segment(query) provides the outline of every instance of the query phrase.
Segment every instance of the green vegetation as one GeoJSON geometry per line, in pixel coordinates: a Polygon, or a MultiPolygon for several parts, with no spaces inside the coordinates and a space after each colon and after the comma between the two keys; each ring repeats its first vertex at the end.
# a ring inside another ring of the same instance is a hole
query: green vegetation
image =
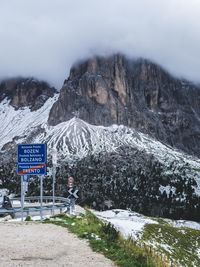
{"type": "Polygon", "coordinates": [[[44,223],[51,223],[65,227],[66,227],[72,232],[76,234],[81,238],[86,238],[93,250],[104,254],[108,258],[115,262],[117,266],[128,267],[166,267],[171,266],[175,267],[179,266],[188,267],[200,266],[200,231],[184,227],[173,227],[169,220],[158,218],[151,218],[158,222],[158,224],[146,224],[140,238],[136,241],[134,241],[130,238],[126,240],[120,235],[110,223],[105,223],[100,220],[89,211],[86,211],[86,215],[79,216],[59,215],[45,221],[44,223]]]}
{"type": "Polygon", "coordinates": [[[51,223],[65,227],[72,232],[76,234],[81,238],[86,238],[94,251],[101,252],[108,258],[115,262],[117,266],[128,267],[154,267],[163,266],[159,259],[151,255],[148,250],[140,247],[130,239],[126,240],[119,234],[111,224],[105,224],[90,212],[87,210],[85,215],[79,216],[60,215],[44,221],[44,223],[51,223]]]}
{"type": "Polygon", "coordinates": [[[174,266],[185,266],[189,267],[196,266],[200,266],[200,231],[184,227],[179,227],[179,228],[171,226],[168,224],[146,224],[144,228],[143,235],[141,240],[147,244],[151,245],[154,249],[154,251],[158,251],[164,255],[166,255],[168,259],[171,259],[171,263],[174,266]]]}
{"type": "Polygon", "coordinates": [[[26,221],[32,221],[32,217],[29,215],[28,215],[25,220],[26,221]]]}

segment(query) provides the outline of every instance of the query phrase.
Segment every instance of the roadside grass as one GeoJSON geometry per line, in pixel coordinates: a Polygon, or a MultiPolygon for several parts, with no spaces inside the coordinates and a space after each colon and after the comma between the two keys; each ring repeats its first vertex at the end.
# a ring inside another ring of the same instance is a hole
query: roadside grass
{"type": "Polygon", "coordinates": [[[32,221],[32,218],[29,214],[25,219],[25,221],[32,221]]]}
{"type": "Polygon", "coordinates": [[[155,251],[158,251],[164,255],[166,255],[168,259],[171,259],[171,263],[174,266],[185,266],[189,267],[200,266],[200,231],[192,229],[185,227],[174,227],[164,223],[162,224],[146,224],[144,227],[143,234],[140,240],[151,246],[152,246],[155,251]]]}
{"type": "Polygon", "coordinates": [[[97,217],[87,210],[85,215],[79,216],[71,216],[62,214],[49,219],[45,219],[44,223],[50,223],[61,226],[66,228],[73,233],[75,233],[78,237],[87,239],[91,247],[94,251],[102,253],[108,258],[112,260],[117,266],[126,267],[156,267],[163,266],[161,261],[157,258],[152,256],[148,251],[138,246],[135,242],[130,239],[126,240],[120,235],[110,223],[107,224],[98,219],[97,217]]]}

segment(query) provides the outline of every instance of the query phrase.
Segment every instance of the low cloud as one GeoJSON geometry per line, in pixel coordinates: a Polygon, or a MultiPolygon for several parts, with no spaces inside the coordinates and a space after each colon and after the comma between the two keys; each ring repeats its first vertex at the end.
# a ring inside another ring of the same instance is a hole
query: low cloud
{"type": "Polygon", "coordinates": [[[71,65],[75,62],[96,54],[107,54],[121,51],[131,57],[144,57],[152,60],[160,64],[173,74],[200,83],[200,36],[199,32],[200,26],[200,0],[194,0],[124,0],[45,0],[0,0],[0,78],[18,76],[34,76],[43,79],[60,88],[64,80],[68,76],[71,65]]]}

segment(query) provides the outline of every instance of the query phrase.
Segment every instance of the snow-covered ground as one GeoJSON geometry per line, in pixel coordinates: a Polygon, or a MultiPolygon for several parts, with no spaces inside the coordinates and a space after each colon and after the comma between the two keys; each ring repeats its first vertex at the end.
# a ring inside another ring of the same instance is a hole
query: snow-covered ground
{"type": "Polygon", "coordinates": [[[15,137],[21,137],[21,139],[19,138],[18,142],[21,143],[19,142],[25,138],[23,138],[25,134],[25,133],[30,132],[35,129],[35,127],[42,125],[46,123],[47,123],[49,112],[53,104],[57,99],[59,95],[55,95],[53,98],[49,98],[44,104],[41,108],[35,111],[31,111],[29,107],[19,108],[21,109],[15,110],[10,104],[9,106],[9,101],[8,99],[4,99],[4,100],[0,102],[0,119],[1,123],[0,134],[0,149],[2,149],[3,145],[11,141],[15,137]]]}
{"type": "Polygon", "coordinates": [[[131,237],[134,239],[140,238],[139,237],[142,232],[144,225],[147,224],[157,223],[157,222],[142,215],[138,213],[129,211],[128,210],[114,209],[116,210],[101,211],[103,212],[93,211],[93,212],[98,218],[102,219],[107,222],[110,222],[118,231],[122,233],[124,237],[129,238],[127,237],[131,237]]]}
{"type": "MultiPolygon", "coordinates": [[[[100,212],[96,211],[92,211],[97,217],[107,222],[110,222],[123,236],[127,238],[130,237],[136,240],[136,239],[140,238],[144,227],[147,224],[158,224],[158,221],[156,219],[150,218],[138,213],[126,210],[116,209],[112,210],[109,210],[100,212]]],[[[187,227],[193,229],[200,230],[200,223],[184,220],[178,220],[162,219],[164,220],[169,224],[172,226],[177,227],[187,227]]]]}
{"type": "Polygon", "coordinates": [[[172,226],[177,227],[186,227],[197,230],[200,230],[200,223],[194,222],[195,221],[180,220],[167,220],[172,226]]]}
{"type": "Polygon", "coordinates": [[[142,248],[146,248],[148,247],[152,254],[158,255],[162,260],[165,259],[165,263],[169,264],[169,266],[192,267],[200,267],[200,223],[195,222],[191,221],[181,220],[177,220],[149,218],[140,214],[125,210],[121,210],[117,209],[115,210],[111,210],[100,212],[92,211],[98,218],[102,220],[110,223],[126,238],[132,238],[136,243],[136,244],[142,248]],[[151,226],[144,229],[144,225],[151,224],[151,226]]]}

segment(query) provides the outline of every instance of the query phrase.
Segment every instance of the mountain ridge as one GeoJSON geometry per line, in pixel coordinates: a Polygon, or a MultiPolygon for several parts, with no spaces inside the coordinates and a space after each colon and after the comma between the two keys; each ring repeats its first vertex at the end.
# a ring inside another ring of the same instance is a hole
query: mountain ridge
{"type": "Polygon", "coordinates": [[[145,60],[131,60],[120,54],[108,57],[95,57],[72,67],[69,77],[64,83],[58,99],[54,104],[49,114],[48,123],[52,125],[71,119],[75,115],[91,124],[108,126],[114,124],[122,124],[146,133],[159,140],[172,146],[191,154],[199,156],[200,152],[200,87],[184,80],[179,80],[171,76],[159,66],[145,60]]]}
{"type": "MultiPolygon", "coordinates": [[[[5,90],[1,86],[0,94],[3,98],[0,102],[0,120],[2,124],[0,131],[0,178],[11,191],[16,194],[20,191],[20,180],[15,171],[16,159],[16,147],[18,143],[33,143],[46,142],[48,146],[48,175],[45,180],[46,186],[45,194],[51,194],[51,179],[52,165],[51,150],[56,148],[58,152],[57,181],[56,194],[64,195],[68,175],[73,175],[80,188],[80,202],[101,209],[107,208],[106,203],[110,203],[114,208],[129,208],[147,215],[156,216],[162,216],[179,219],[183,218],[200,220],[200,163],[198,151],[200,122],[199,117],[199,88],[187,82],[174,79],[157,67],[146,61],[133,62],[119,55],[108,58],[93,59],[73,68],[68,79],[64,83],[63,87],[58,94],[54,88],[46,87],[40,91],[41,84],[31,81],[24,98],[23,94],[26,87],[20,82],[19,87],[16,86],[12,96],[5,95],[5,90]],[[186,135],[192,139],[189,143],[182,142],[186,135]],[[13,105],[12,97],[17,97],[17,106],[13,105]],[[34,98],[30,93],[34,84],[34,98]],[[170,144],[170,138],[178,142],[170,144]],[[42,97],[43,101],[38,103],[38,98],[42,97]],[[191,95],[186,98],[189,91],[191,95]]],[[[38,182],[33,176],[30,183],[30,194],[37,194],[38,182]]]]}
{"type": "Polygon", "coordinates": [[[31,111],[33,111],[39,109],[46,101],[49,97],[53,97],[53,95],[57,92],[55,88],[50,86],[47,82],[37,80],[37,79],[30,77],[31,78],[15,77],[17,78],[12,78],[4,80],[0,82],[0,101],[2,101],[6,98],[10,100],[10,105],[14,107],[16,110],[20,108],[26,107],[30,107],[31,111]]]}

